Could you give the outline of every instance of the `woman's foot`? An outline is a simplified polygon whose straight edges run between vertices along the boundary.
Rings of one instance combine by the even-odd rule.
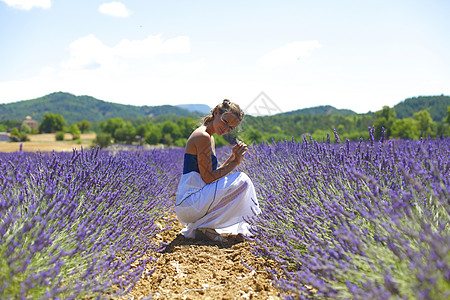
[[[210,241],[222,243],[226,242],[228,241],[224,238],[217,232],[214,229],[210,228],[199,228],[197,229],[196,230],[196,239],[203,240],[210,240]]]

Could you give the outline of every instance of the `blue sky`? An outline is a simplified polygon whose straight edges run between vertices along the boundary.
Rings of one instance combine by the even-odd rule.
[[[68,92],[77,95],[88,95],[110,102],[137,105],[152,105],[198,103],[214,106],[226,97],[246,107],[263,91],[283,111],[287,111],[320,105],[351,109],[359,113],[379,110],[384,105],[392,106],[406,98],[424,95],[450,95],[450,17],[450,1],[439,0],[315,1],[168,1],[26,0],[0,0],[0,104],[35,98],[57,91]]]

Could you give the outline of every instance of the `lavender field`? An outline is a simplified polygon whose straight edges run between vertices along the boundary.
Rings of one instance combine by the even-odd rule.
[[[257,253],[276,259],[284,268],[284,274],[274,273],[282,290],[290,292],[302,299],[311,297],[341,299],[448,299],[450,295],[450,139],[404,141],[400,140],[374,141],[371,128],[371,141],[357,143],[343,142],[335,134],[335,143],[329,142],[319,143],[304,139],[303,143],[289,142],[255,146],[244,167],[254,180],[264,211],[254,222]]]
[[[120,152],[115,155],[97,150],[56,153],[45,154],[20,152],[0,155],[1,176],[0,210],[0,298],[67,299],[125,293],[143,272],[146,260],[143,255],[150,251],[158,251],[160,246],[153,237],[165,228],[158,227],[157,223],[170,209],[181,167],[179,163],[183,151],[158,150],[143,152]]]
[[[283,272],[272,271],[276,284],[289,298],[422,299],[445,299],[450,289],[450,139],[398,140],[374,140],[371,129],[371,140],[358,142],[340,141],[338,136],[320,143],[306,139],[302,142],[286,141],[252,146],[239,170],[247,173],[255,185],[263,213],[250,221],[254,225],[253,250],[258,255],[274,259],[282,266]],[[163,230],[160,223],[162,217],[172,210],[176,188],[182,169],[183,148],[112,153],[98,150],[87,150],[70,153],[33,153],[21,152],[0,154],[0,298],[82,298],[124,294],[144,272],[152,272],[144,268],[149,253],[162,250],[154,237]],[[219,161],[223,161],[230,148],[217,148]]]

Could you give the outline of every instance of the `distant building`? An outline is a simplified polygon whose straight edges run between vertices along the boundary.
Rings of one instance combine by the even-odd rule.
[[[29,126],[32,130],[33,130],[33,129],[37,131],[38,129],[38,123],[35,119],[34,121],[31,116],[27,116],[23,122],[22,121],[22,126],[25,125]]]

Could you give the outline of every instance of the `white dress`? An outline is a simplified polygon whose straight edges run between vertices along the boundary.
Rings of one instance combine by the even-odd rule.
[[[223,177],[209,184],[206,184],[198,171],[194,171],[186,170],[186,154],[185,157],[185,167],[178,186],[176,198],[175,211],[178,219],[182,224],[188,226],[180,232],[187,238],[195,238],[195,229],[200,228],[213,228],[219,233],[242,234],[246,236],[252,235],[249,230],[250,226],[246,220],[261,212],[252,181],[245,173],[239,172]]]

